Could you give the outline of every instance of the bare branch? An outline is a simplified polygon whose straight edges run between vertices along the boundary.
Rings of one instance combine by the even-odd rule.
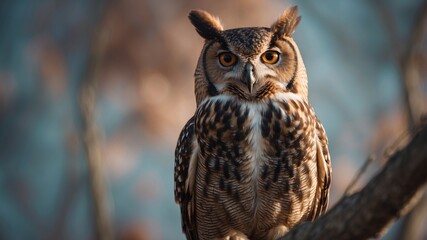
[[[95,118],[96,96],[96,85],[99,72],[99,67],[105,48],[107,36],[105,29],[97,29],[94,37],[88,62],[86,75],[82,82],[80,90],[80,108],[81,112],[83,141],[88,165],[91,190],[94,207],[94,215],[96,231],[96,239],[103,240],[112,240],[114,237],[112,226],[111,211],[111,206],[108,197],[106,185],[102,170],[102,156],[100,148],[99,135],[99,131]]]
[[[357,173],[353,178],[350,183],[345,190],[343,196],[346,196],[351,194],[354,187],[363,174],[367,169],[371,162],[375,159],[374,155],[370,155],[366,160]]]
[[[315,221],[302,224],[291,230],[282,240],[295,239],[364,239],[381,236],[388,226],[397,219],[416,193],[427,181],[427,174],[424,173],[427,168],[427,144],[427,125],[423,125],[421,129],[405,148],[395,153],[387,163],[380,173],[371,180],[361,191],[346,197],[345,197],[323,216]]]
[[[418,9],[413,26],[409,34],[408,40],[404,43],[400,40],[397,31],[397,25],[395,20],[392,16],[391,12],[384,0],[376,2],[376,6],[380,16],[381,16],[390,35],[390,40],[394,49],[397,54],[394,54],[395,59],[400,68],[403,101],[408,123],[408,127],[410,130],[419,123],[422,112],[424,108],[421,86],[421,79],[419,65],[420,59],[418,55],[423,44],[425,35],[427,20],[427,1],[423,1]],[[404,220],[402,226],[399,239],[413,239],[421,230],[417,224],[413,224],[417,219],[425,215],[425,211],[422,206],[427,204],[427,196],[426,193],[421,201]],[[421,196],[422,188],[417,195]],[[407,46],[403,49],[403,45]]]

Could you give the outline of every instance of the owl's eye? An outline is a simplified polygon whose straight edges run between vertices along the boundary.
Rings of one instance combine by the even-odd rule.
[[[237,59],[235,55],[229,52],[223,52],[218,55],[218,58],[221,65],[225,67],[230,67],[234,65],[235,65]]]
[[[270,50],[262,54],[261,59],[264,63],[270,64],[274,64],[278,62],[279,58],[279,52]]]

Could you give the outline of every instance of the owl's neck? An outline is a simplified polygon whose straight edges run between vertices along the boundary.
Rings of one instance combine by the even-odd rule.
[[[203,99],[200,103],[201,105],[207,101],[212,101],[212,100],[221,102],[234,101],[239,101],[245,104],[267,104],[272,101],[285,102],[306,102],[306,98],[305,98],[299,94],[298,94],[291,92],[281,92],[270,96],[269,98],[263,98],[265,99],[255,101],[250,99],[250,100],[240,98],[240,97],[234,95],[224,94],[214,96]]]

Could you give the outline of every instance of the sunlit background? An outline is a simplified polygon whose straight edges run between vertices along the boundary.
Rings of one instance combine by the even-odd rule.
[[[179,207],[174,203],[173,188],[174,147],[181,128],[195,111],[195,105],[193,73],[203,42],[186,17],[190,9],[200,8],[220,17],[225,28],[248,26],[269,26],[288,5],[299,5],[302,20],[294,36],[305,62],[309,79],[309,98],[328,133],[333,167],[331,206],[340,198],[354,175],[370,154],[376,158],[357,185],[356,189],[364,185],[385,163],[384,152],[408,127],[403,84],[405,53],[413,41],[414,30],[419,24],[420,10],[427,4],[415,0],[335,1],[221,0],[217,1],[173,0],[118,0],[114,1],[60,0],[17,1],[1,0],[0,5],[0,239],[94,239],[96,235],[93,199],[90,188],[90,180],[84,145],[84,126],[79,101],[81,90],[88,78],[95,76],[95,120],[98,127],[102,173],[106,180],[105,188],[115,239],[184,239],[181,229]],[[421,101],[425,112],[427,87],[426,41],[422,38],[420,45],[415,51],[416,61],[412,63],[420,78]],[[402,239],[402,224],[397,224],[385,239]],[[418,224],[427,227],[426,214]],[[95,67],[96,75],[89,74]]]

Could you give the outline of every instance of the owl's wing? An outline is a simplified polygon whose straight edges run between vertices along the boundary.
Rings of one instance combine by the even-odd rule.
[[[316,116],[316,127],[315,131],[317,136],[316,143],[317,155],[316,153],[318,172],[318,183],[316,193],[316,199],[314,204],[313,213],[312,211],[313,216],[312,221],[318,217],[325,212],[328,206],[329,200],[329,191],[331,179],[331,165],[329,152],[328,147],[328,140],[323,126],[320,122]]]
[[[193,206],[192,199],[192,194],[187,186],[191,158],[193,154],[193,141],[195,141],[194,128],[194,117],[192,117],[186,124],[182,130],[179,137],[175,151],[175,166],[174,170],[175,190],[174,189],[175,197],[175,202],[179,204],[181,209],[181,219],[183,232],[186,234],[187,239],[191,240],[193,239],[197,239],[197,232],[195,228],[196,224],[194,216]]]

